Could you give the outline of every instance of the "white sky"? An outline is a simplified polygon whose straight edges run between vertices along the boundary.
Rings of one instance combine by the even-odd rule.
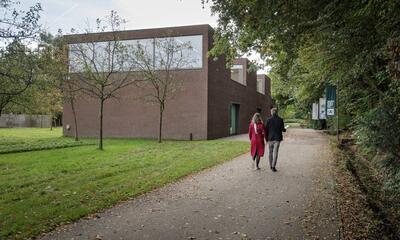
[[[85,28],[87,22],[94,24],[96,18],[107,16],[111,10],[116,10],[122,18],[127,19],[126,29],[136,29],[162,27],[201,24],[209,24],[216,27],[216,17],[211,15],[209,4],[202,8],[201,0],[108,0],[25,0],[21,2],[21,7],[26,9],[37,2],[41,3],[43,10],[41,14],[41,21],[43,26],[54,35],[60,28],[66,33],[70,32],[70,28],[81,29]]]
[[[41,23],[44,28],[51,33],[56,34],[59,28],[65,33],[69,33],[72,27],[78,30],[86,28],[88,22],[93,26],[96,18],[101,18],[109,15],[111,10],[116,10],[121,17],[127,21],[124,29],[137,29],[163,27],[202,24],[209,24],[215,28],[217,21],[217,16],[211,16],[210,6],[206,4],[203,8],[200,0],[105,0],[21,0],[21,8],[26,9],[37,2],[41,3],[43,10],[41,13]],[[256,56],[251,56],[250,59],[256,59]]]

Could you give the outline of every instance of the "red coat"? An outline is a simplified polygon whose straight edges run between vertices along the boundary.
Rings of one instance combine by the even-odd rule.
[[[251,143],[251,154],[254,159],[256,152],[257,149],[258,156],[262,157],[264,155],[265,147],[265,143],[264,141],[266,133],[265,131],[266,131],[264,126],[263,123],[258,123],[257,126],[257,135],[255,131],[253,122],[251,122],[249,126],[249,136]]]

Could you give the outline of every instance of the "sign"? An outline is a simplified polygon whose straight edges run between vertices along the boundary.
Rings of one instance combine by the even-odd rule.
[[[335,101],[331,100],[327,100],[327,115],[330,116],[334,116],[335,114]]]
[[[324,98],[320,98],[319,101],[319,119],[326,119],[326,99]]]
[[[312,120],[318,120],[319,118],[318,119],[319,112],[319,108],[318,103],[313,103],[312,106]]]
[[[327,86],[326,89],[326,101],[327,115],[330,116],[334,116],[336,113],[335,109],[336,107],[336,87],[334,86]]]

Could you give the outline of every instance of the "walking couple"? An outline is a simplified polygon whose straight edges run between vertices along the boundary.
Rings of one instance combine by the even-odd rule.
[[[265,126],[262,120],[260,113],[255,113],[250,124],[249,129],[249,136],[251,143],[251,154],[253,161],[253,167],[258,170],[260,169],[259,165],[261,156],[263,157],[265,150],[265,144],[264,139],[268,143],[269,147],[269,161],[270,167],[272,171],[277,172],[276,167],[280,143],[283,139],[282,132],[286,132],[284,125],[283,119],[278,116],[276,108],[271,108],[271,117],[266,121]]]

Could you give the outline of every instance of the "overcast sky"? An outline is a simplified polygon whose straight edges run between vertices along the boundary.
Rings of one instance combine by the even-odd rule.
[[[111,10],[116,10],[120,16],[128,21],[125,27],[127,29],[136,29],[175,26],[199,24],[210,24],[212,27],[216,25],[216,17],[212,15],[208,4],[203,8],[200,0],[38,0],[22,0],[21,7],[26,9],[37,2],[41,3],[43,10],[41,14],[41,22],[45,29],[54,34],[61,28],[66,34],[73,28],[78,30],[85,28],[87,23],[94,25],[96,18],[107,16]]]
[[[217,16],[211,16],[210,6],[207,4],[203,7],[200,0],[22,0],[20,7],[26,9],[39,1],[43,9],[41,13],[41,23],[44,28],[51,33],[56,34],[59,28],[65,33],[69,33],[72,27],[80,31],[86,27],[88,23],[93,27],[95,23],[95,19],[107,16],[111,10],[116,10],[121,17],[128,21],[125,26],[125,30],[136,29],[177,26],[200,24],[209,24],[214,27],[216,26]],[[249,58],[254,60],[258,58],[256,54],[252,54]],[[258,72],[269,72],[266,69]]]

